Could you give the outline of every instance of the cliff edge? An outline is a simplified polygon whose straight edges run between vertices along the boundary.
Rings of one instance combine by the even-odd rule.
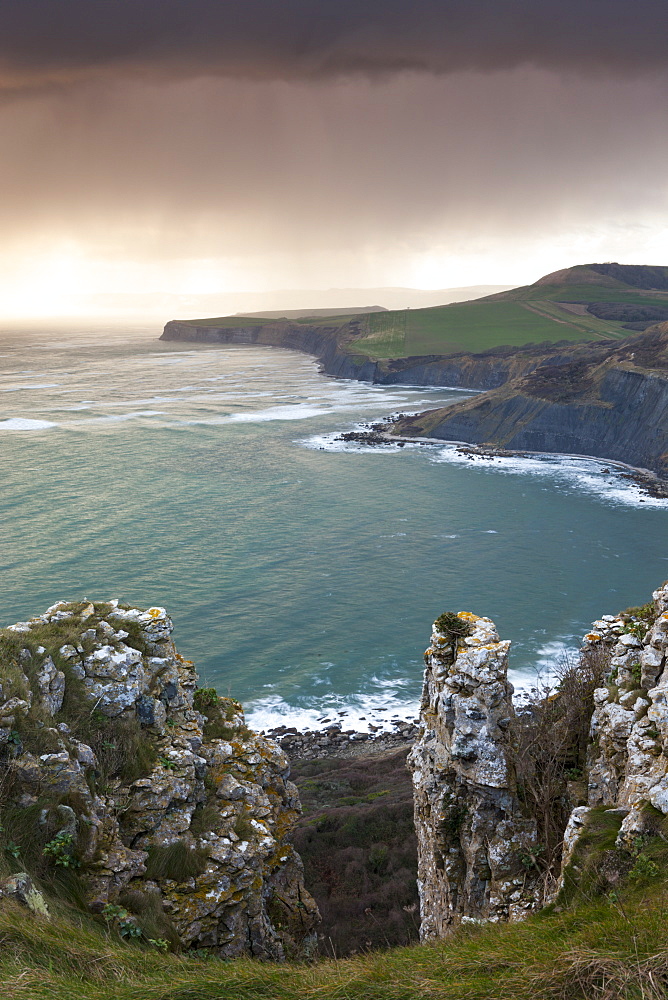
[[[447,936],[460,924],[519,920],[547,904],[591,903],[596,897],[661,876],[661,867],[652,857],[664,859],[668,828],[668,582],[656,591],[650,604],[595,621],[576,660],[561,666],[550,685],[514,706],[506,672],[510,643],[500,640],[492,621],[465,612],[444,614],[436,621],[427,652],[421,715],[423,730],[407,761],[413,776],[422,940]]]
[[[172,623],[163,608],[140,609],[120,606],[117,601],[88,603],[57,603],[40,616],[0,630],[0,833],[5,880],[0,882],[0,896],[25,894],[25,879],[57,898],[69,894],[127,938],[136,938],[165,949],[204,949],[223,959],[246,954],[274,960],[310,952],[318,911],[304,884],[301,862],[290,842],[290,832],[301,810],[296,787],[289,780],[288,760],[277,744],[247,729],[240,704],[199,687],[194,665],[179,654],[171,641]]]
[[[570,358],[537,366],[534,370],[512,379],[500,388],[452,405],[406,417],[394,424],[391,433],[402,436],[418,436],[536,452],[590,455],[650,470],[662,478],[668,478],[668,327],[661,324],[646,333],[615,346],[578,348]]]

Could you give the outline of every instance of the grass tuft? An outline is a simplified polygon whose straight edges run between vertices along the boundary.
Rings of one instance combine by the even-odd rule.
[[[181,839],[169,845],[163,846],[151,846],[148,850],[148,856],[146,862],[146,878],[160,881],[166,879],[171,879],[178,882],[183,882],[204,872],[208,862],[208,852],[203,849],[192,849]]]

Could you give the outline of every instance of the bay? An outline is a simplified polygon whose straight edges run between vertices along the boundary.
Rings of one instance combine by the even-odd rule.
[[[338,712],[352,725],[414,714],[421,686],[422,656],[433,619],[444,610],[468,610],[494,618],[502,637],[512,639],[512,678],[525,686],[575,648],[592,618],[646,601],[668,574],[666,544],[667,503],[645,497],[601,461],[551,456],[472,462],[449,445],[372,449],[336,440],[339,432],[394,411],[414,411],[464,397],[459,390],[372,386],[324,377],[307,355],[265,347],[186,345],[159,341],[156,328],[47,328],[4,332],[0,337],[0,625],[38,614],[55,601],[117,597],[142,606],[163,605],[174,616],[178,649],[195,661],[204,682],[243,701],[253,725],[306,724]]]

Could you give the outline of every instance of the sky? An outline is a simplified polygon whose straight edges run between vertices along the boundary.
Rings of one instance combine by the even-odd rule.
[[[172,296],[261,296],[268,309],[273,291],[394,286],[433,289],[485,284],[521,285],[559,268],[592,261],[668,264],[668,3],[656,0],[252,0],[0,0],[0,212],[0,317],[46,316],[108,309],[112,298],[158,308]]]

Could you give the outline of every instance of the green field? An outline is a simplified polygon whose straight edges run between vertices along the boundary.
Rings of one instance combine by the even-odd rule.
[[[398,310],[367,314],[302,317],[285,322],[342,329],[342,345],[351,353],[382,359],[435,354],[445,355],[462,351],[476,353],[504,345],[512,347],[565,340],[575,342],[626,338],[634,332],[624,327],[624,320],[600,319],[584,310],[589,303],[611,303],[668,308],[668,290],[643,289],[592,270],[589,266],[579,266],[563,272],[550,283],[544,281],[475,300],[428,308]],[[223,327],[263,326],[282,322],[276,319],[253,317],[229,316],[188,321],[194,325]],[[629,280],[638,280],[629,274]]]
[[[539,314],[522,303],[476,301],[426,309],[400,311],[381,314],[384,325],[382,330],[373,332],[356,341],[356,347],[375,357],[393,357],[432,354],[445,354],[460,351],[479,352],[502,344],[516,346],[544,341],[572,340],[577,341],[596,339],[605,336],[620,336],[620,325],[590,317],[580,317],[562,311],[552,319],[548,313],[559,308],[546,302],[545,314]]]
[[[600,319],[588,313],[580,315],[564,306],[571,303],[614,302],[650,306],[668,306],[668,293],[629,288],[620,283],[618,288],[604,284],[565,284],[532,285],[472,301],[422,309],[394,311],[374,315],[365,319],[363,336],[355,341],[355,347],[375,358],[381,358],[452,353],[460,351],[480,352],[502,345],[519,347],[525,344],[566,340],[574,342],[624,338],[632,335],[621,322]]]
[[[211,317],[185,320],[184,322],[190,325],[203,327],[232,328],[258,327],[282,323],[282,318],[272,318],[255,316],[231,315],[233,316]],[[312,326],[320,326],[339,327],[344,325],[353,319],[366,319],[366,315],[386,315],[385,313],[375,314],[354,314],[344,314],[305,316],[283,320],[292,324]]]

